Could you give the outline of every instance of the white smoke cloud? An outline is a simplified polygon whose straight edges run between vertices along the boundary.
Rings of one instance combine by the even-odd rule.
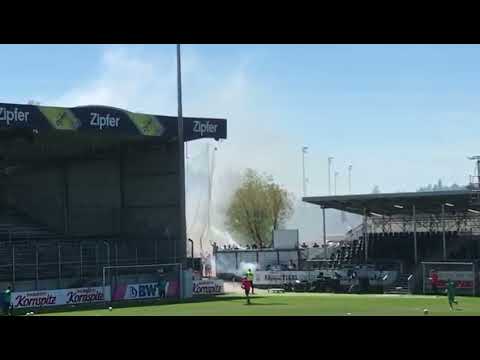
[[[44,102],[49,104],[63,106],[72,106],[96,104],[118,107],[133,111],[144,112],[163,110],[173,114],[175,108],[176,96],[175,87],[176,83],[175,70],[175,57],[171,57],[151,59],[140,55],[135,55],[134,52],[124,47],[112,47],[104,50],[99,68],[93,72],[95,78],[82,81],[78,86],[57,99],[50,99]]]
[[[278,125],[274,116],[262,106],[263,100],[269,96],[263,89],[267,89],[249,74],[250,58],[241,58],[225,72],[218,74],[215,68],[209,67],[209,59],[201,56],[192,48],[184,47],[182,61],[183,101],[184,116],[224,117],[228,119],[228,139],[219,144],[212,141],[200,140],[188,143],[189,158],[187,173],[187,217],[189,236],[193,238],[198,252],[201,238],[204,250],[211,250],[205,233],[208,203],[208,181],[206,144],[211,143],[211,156],[214,160],[211,212],[212,233],[208,236],[219,244],[232,244],[236,241],[224,229],[226,203],[234,190],[244,169],[250,167],[273,175],[276,181],[298,196],[301,188],[301,141],[290,134],[289,129]],[[80,81],[77,86],[58,98],[42,99],[42,103],[60,106],[73,106],[99,104],[118,107],[132,111],[175,116],[177,109],[176,64],[174,46],[166,47],[158,54],[143,52],[137,47],[116,46],[105,48],[98,69],[92,69],[92,78]],[[300,228],[300,241],[319,241],[322,232],[319,207],[303,207],[298,205],[297,214],[288,225],[292,228]],[[343,233],[350,226],[334,220],[340,216],[329,214],[328,232]],[[219,149],[214,152],[214,145]]]

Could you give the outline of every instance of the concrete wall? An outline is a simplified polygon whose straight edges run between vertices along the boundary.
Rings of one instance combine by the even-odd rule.
[[[177,158],[177,152],[173,143],[167,146],[147,152],[137,151],[128,151],[123,158],[123,186],[122,236],[126,238],[133,238],[140,242],[144,240],[161,239],[158,250],[159,254],[170,253],[173,257],[173,251],[177,251],[177,257],[185,255],[185,245],[181,246],[177,241],[177,248],[174,249],[175,240],[178,236],[178,225],[177,194],[179,182],[177,176],[176,162]],[[171,236],[166,236],[166,228]],[[164,259],[165,262],[173,259]]]
[[[93,236],[112,235],[120,233],[119,213],[120,209],[120,189],[119,160],[113,156],[110,158],[86,162],[69,164],[67,169],[68,187],[69,220],[68,233],[77,236]]]

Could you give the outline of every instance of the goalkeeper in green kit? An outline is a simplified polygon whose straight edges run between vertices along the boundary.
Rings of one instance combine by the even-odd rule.
[[[446,290],[448,298],[449,305],[451,310],[453,310],[453,304],[457,304],[456,305],[459,303],[455,300],[455,283],[449,279],[447,281],[447,288]]]
[[[10,316],[12,307],[11,304],[11,287],[9,286],[5,289],[2,295],[2,306],[4,315],[6,315]]]

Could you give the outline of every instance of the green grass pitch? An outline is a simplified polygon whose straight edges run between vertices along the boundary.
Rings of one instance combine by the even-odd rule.
[[[247,305],[244,297],[237,295],[225,295],[203,300],[197,300],[181,303],[123,307],[114,307],[111,312],[107,309],[79,310],[40,314],[48,316],[189,316],[440,316],[480,316],[480,298],[466,297],[456,297],[459,303],[454,311],[450,310],[446,296],[377,295],[318,294],[303,294],[299,293],[271,294],[263,293],[253,296],[251,305]],[[428,309],[430,314],[424,315],[424,309]]]

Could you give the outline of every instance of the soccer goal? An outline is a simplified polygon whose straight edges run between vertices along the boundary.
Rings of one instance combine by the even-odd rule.
[[[456,293],[458,295],[476,295],[476,288],[477,284],[476,273],[476,265],[472,262],[422,262],[423,292],[425,294],[440,294],[445,291],[447,281],[450,280],[455,283]]]
[[[107,266],[103,267],[103,281],[104,293],[110,293],[109,299],[112,301],[153,299],[157,298],[162,299],[180,299],[183,297],[182,288],[182,264],[178,263],[172,263],[168,264],[131,265],[117,266]]]

